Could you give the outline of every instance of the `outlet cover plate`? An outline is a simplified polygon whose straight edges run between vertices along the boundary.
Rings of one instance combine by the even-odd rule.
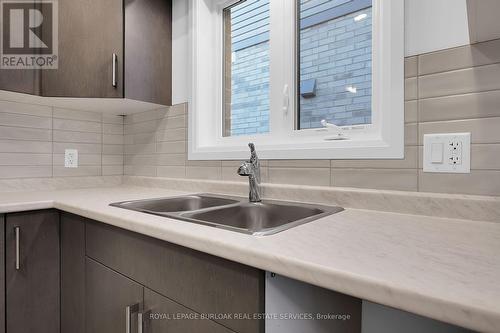
[[[77,168],[78,166],[78,150],[74,149],[65,149],[65,167],[68,168]]]
[[[423,171],[433,173],[470,173],[470,165],[471,153],[470,149],[471,137],[471,133],[448,133],[444,134],[424,134],[423,161]]]

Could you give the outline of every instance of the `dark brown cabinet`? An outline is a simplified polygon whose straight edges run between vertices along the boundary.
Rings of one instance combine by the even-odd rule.
[[[143,287],[131,280],[88,258],[87,257],[86,262],[86,333],[113,333],[136,332],[137,322],[137,314],[143,301]]]
[[[172,4],[171,0],[58,0],[58,69],[0,69],[0,89],[49,97],[106,98],[124,98],[164,105],[171,105]]]
[[[6,312],[6,331],[10,333],[52,333],[60,331],[60,255],[59,232],[59,213],[54,210],[8,214],[5,223],[5,284],[6,296],[5,300]]]

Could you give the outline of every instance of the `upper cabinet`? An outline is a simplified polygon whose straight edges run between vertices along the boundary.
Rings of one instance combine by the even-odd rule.
[[[46,97],[109,98],[122,98],[164,105],[171,105],[171,43],[172,7],[171,0],[58,0],[56,11],[51,12],[57,15],[57,20],[52,20],[52,24],[57,21],[58,30],[57,43],[58,52],[57,56],[58,64],[57,69],[0,69],[0,90],[26,93]],[[36,29],[32,32],[36,35]]]

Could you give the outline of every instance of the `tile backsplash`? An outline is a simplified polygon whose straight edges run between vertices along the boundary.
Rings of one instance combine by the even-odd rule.
[[[0,101],[0,179],[64,177],[77,176],[98,176],[123,175],[123,117],[106,115],[94,112],[87,112],[53,108],[49,106],[36,105],[5,101]],[[64,168],[64,151],[69,148],[79,150],[79,168]]]
[[[487,42],[406,58],[405,68],[405,158],[400,160],[271,160],[262,162],[262,179],[268,183],[351,187],[393,190],[489,195],[500,196],[500,39]],[[0,101],[0,178],[14,178],[107,175],[134,175],[158,177],[245,181],[235,173],[240,161],[187,161],[187,103],[123,117]],[[470,174],[442,174],[422,173],[422,146],[424,133],[472,132],[472,169]],[[79,149],[80,169],[67,169],[63,167],[63,154],[66,147]]]

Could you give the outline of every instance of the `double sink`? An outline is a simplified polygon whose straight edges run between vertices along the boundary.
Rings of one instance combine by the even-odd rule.
[[[112,203],[111,206],[137,211],[220,228],[253,235],[269,235],[342,211],[344,208],[338,207],[267,200],[260,202],[249,202],[245,198],[210,194],[197,194],[175,197],[138,200]]]

